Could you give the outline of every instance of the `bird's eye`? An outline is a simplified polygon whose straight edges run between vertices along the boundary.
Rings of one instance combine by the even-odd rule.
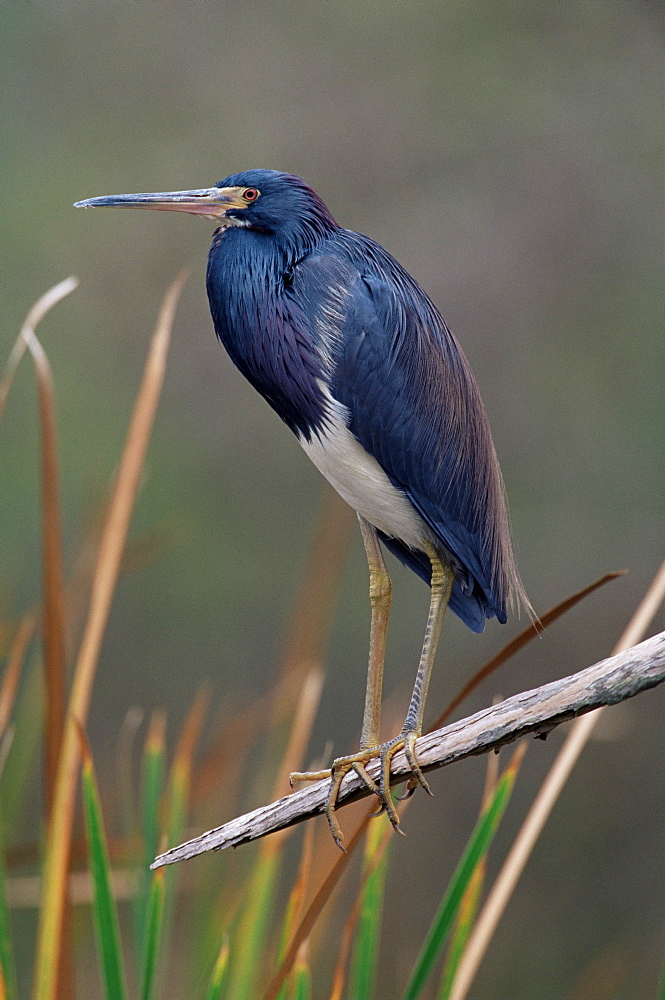
[[[243,191],[243,197],[245,201],[249,203],[253,202],[257,199],[259,195],[259,191],[255,188],[250,187]]]

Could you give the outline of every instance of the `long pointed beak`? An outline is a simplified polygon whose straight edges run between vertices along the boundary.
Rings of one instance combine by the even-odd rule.
[[[234,207],[243,208],[246,203],[239,201],[239,189],[210,187],[211,188],[170,192],[112,195],[92,198],[75,203],[74,207],[105,207],[134,208],[185,212],[206,217],[215,220],[223,217],[228,209]]]

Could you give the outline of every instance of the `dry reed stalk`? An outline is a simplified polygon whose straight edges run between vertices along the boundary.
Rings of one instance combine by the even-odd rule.
[[[318,708],[323,687],[324,671],[318,666],[312,664],[300,687],[300,695],[289,738],[274,785],[273,794],[275,798],[290,791],[289,777],[302,763]],[[281,838],[273,838],[279,842],[275,847],[281,846]]]
[[[191,772],[194,754],[198,743],[210,702],[210,688],[204,684],[197,691],[189,709],[178,740],[173,760],[173,770],[178,769],[183,772]]]
[[[19,363],[28,347],[28,343],[23,334],[25,330],[34,330],[39,323],[50,310],[78,286],[78,278],[71,276],[49,289],[34,305],[29,312],[19,335],[13,347],[6,365],[0,385],[0,416],[1,416]]]
[[[183,273],[173,282],[165,296],[151,344],[100,542],[87,618],[76,664],[57,776],[55,795],[47,839],[44,867],[44,893],[38,934],[36,970],[33,992],[34,1000],[55,1000],[57,970],[63,931],[63,919],[77,783],[80,765],[80,748],[74,719],[84,726],[87,715],[98,658],[116,584],[126,537],[164,377],[171,329],[178,299],[186,278]]]
[[[7,664],[0,689],[0,741],[2,740],[6,732],[17,691],[22,668],[28,648],[36,631],[37,616],[35,612],[28,612],[22,618],[11,645]]]
[[[55,409],[55,390],[50,364],[33,327],[26,322],[21,334],[32,356],[37,377],[40,419],[42,529],[43,593],[42,637],[43,641],[45,688],[45,810],[47,821],[52,807],[56,775],[64,725],[66,693],[64,578],[60,523],[60,497]]]
[[[32,355],[37,380],[40,436],[43,575],[43,619],[42,626],[46,696],[45,701],[45,804],[47,817],[52,806],[56,772],[63,731],[66,695],[64,582],[60,523],[60,499],[55,408],[55,391],[50,363],[36,333],[36,328],[52,308],[77,287],[79,281],[72,276],[53,287],[40,298],[30,310],[12,350],[0,386],[0,415],[3,409],[19,363],[26,350]]]
[[[30,310],[10,357],[0,391],[0,413],[3,407],[17,367],[26,349],[31,354],[36,374],[39,408],[39,431],[41,478],[43,593],[42,600],[42,636],[45,685],[44,751],[45,816],[47,823],[53,806],[55,782],[64,726],[66,691],[64,582],[60,525],[60,501],[54,384],[50,364],[36,333],[36,326],[60,300],[76,288],[78,281],[71,277],[48,291]],[[73,967],[70,946],[61,950],[58,988],[60,993],[74,997]]]
[[[470,938],[452,987],[449,1000],[464,1000],[473,981],[494,932],[549,815],[602,712],[602,707],[576,720],[550,771],[545,779],[483,907]],[[644,634],[665,597],[665,561],[661,566],[646,594],[614,649],[613,656],[624,652],[636,644]]]

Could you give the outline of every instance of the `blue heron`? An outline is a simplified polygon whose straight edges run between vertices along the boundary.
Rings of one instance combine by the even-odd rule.
[[[335,841],[342,848],[342,834],[335,812],[343,776],[353,770],[379,799],[396,830],[402,832],[390,792],[390,765],[395,752],[404,749],[412,774],[407,795],[418,785],[431,791],[417,760],[415,744],[422,731],[425,702],[444,613],[448,606],[476,633],[494,616],[504,624],[511,600],[528,604],[516,567],[501,475],[484,406],[467,360],[434,303],[401,265],[374,240],[338,225],[323,200],[298,176],[259,168],[233,175],[211,188],[176,192],[106,196],[76,203],[81,207],[126,207],[187,212],[206,217],[216,224],[208,260],[207,290],[215,331],[236,366],[294,433],[311,461],[357,513],[369,565],[371,618],[367,687],[359,751],[334,760],[330,771],[295,773],[292,781],[331,777],[325,812]],[[429,614],[413,692],[403,727],[393,739],[380,743],[380,713],[386,633],[391,600],[391,585],[379,542],[431,586]],[[381,760],[378,785],[365,767],[374,758]]]

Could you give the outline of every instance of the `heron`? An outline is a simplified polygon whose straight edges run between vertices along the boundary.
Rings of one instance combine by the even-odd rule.
[[[419,786],[432,794],[417,757],[416,742],[422,733],[425,704],[444,615],[448,607],[476,634],[494,617],[505,624],[509,607],[529,604],[517,570],[502,479],[486,411],[468,361],[433,301],[397,260],[372,238],[339,226],[322,198],[300,177],[275,170],[254,169],[229,176],[212,187],[194,190],[102,196],[75,203],[77,207],[112,207],[185,212],[204,217],[216,224],[207,263],[207,292],[215,331],[234,364],[291,430],[312,462],[357,514],[369,566],[371,619],[365,703],[359,750],[334,760],[329,770],[292,774],[292,782],[330,778],[325,812],[334,841],[343,849],[343,837],[336,813],[341,782],[352,770],[377,797],[396,831],[402,832],[390,791],[390,764],[396,752],[404,750],[411,774],[405,795]],[[386,637],[391,601],[391,581],[383,558],[382,545],[431,587],[429,613],[411,699],[400,733],[382,743],[380,721]],[[366,767],[375,758],[380,762],[376,782]]]

